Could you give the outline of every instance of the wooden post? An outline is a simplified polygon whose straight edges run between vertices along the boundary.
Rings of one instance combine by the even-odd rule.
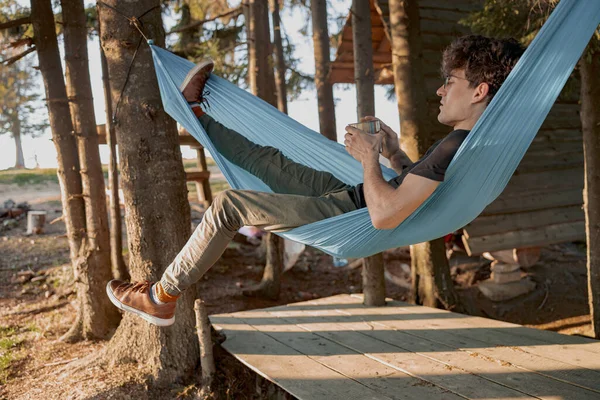
[[[46,219],[47,211],[29,211],[27,214],[27,230],[26,234],[29,235],[35,234],[39,234],[43,233],[43,230]]]
[[[212,381],[216,370],[214,362],[211,336],[210,325],[205,305],[202,299],[196,299],[194,307],[195,311],[197,332],[200,348],[200,356],[202,372],[201,383],[201,388],[199,392],[199,398],[203,399],[210,396],[212,389]]]

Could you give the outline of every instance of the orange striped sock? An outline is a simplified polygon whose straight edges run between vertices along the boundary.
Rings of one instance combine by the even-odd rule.
[[[199,103],[193,103],[191,104],[192,110],[197,118],[199,118],[204,115],[205,115],[205,113],[202,109]]]
[[[162,303],[175,302],[178,298],[181,295],[172,295],[166,292],[159,281],[154,286],[156,299]]]

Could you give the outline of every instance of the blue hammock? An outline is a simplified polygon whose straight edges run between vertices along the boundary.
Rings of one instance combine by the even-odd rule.
[[[445,180],[427,200],[397,228],[389,230],[377,230],[373,227],[366,208],[298,227],[278,235],[318,248],[332,255],[342,257],[364,257],[395,247],[423,242],[441,237],[462,227],[477,217],[504,189],[547,115],[600,21],[600,0],[562,0],[520,60],[458,151],[447,171]],[[339,179],[353,185],[363,182],[362,166],[346,152],[343,146],[324,137],[297,122],[260,99],[213,74],[206,84],[210,92],[211,116],[258,144],[276,147],[292,160],[319,170],[329,171]],[[178,89],[185,76],[194,64],[156,46],[151,46],[156,71],[165,110],[186,129],[210,152],[232,188],[271,192],[270,188],[259,179],[226,160],[218,153]],[[381,166],[386,180],[397,175],[392,169]]]

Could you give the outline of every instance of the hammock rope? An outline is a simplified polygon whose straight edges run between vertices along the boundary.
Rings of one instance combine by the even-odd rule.
[[[429,241],[459,229],[474,219],[503,191],[551,108],[600,21],[600,3],[596,0],[562,0],[528,48],[456,154],[447,171],[445,180],[427,200],[397,228],[390,230],[377,230],[373,228],[366,208],[295,228],[278,235],[318,248],[331,255],[341,257],[364,257],[395,247]],[[213,74],[206,84],[211,93],[211,116],[258,144],[276,147],[293,160],[316,169],[328,171],[344,182],[354,185],[362,182],[363,173],[361,165],[348,154],[342,146],[305,127],[260,99]],[[156,46],[151,46],[164,109],[194,136],[211,154],[232,188],[272,192],[262,181],[228,161],[218,153],[177,88],[194,64]],[[383,175],[388,180],[396,175],[393,170],[382,166]]]

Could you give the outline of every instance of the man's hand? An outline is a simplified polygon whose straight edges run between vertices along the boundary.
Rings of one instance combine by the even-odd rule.
[[[379,153],[383,135],[380,134],[374,135],[367,134],[360,130],[350,126],[346,126],[346,131],[344,143],[347,152],[357,160],[363,164],[366,162],[374,160],[378,163]]]
[[[380,121],[382,136],[382,149],[381,153],[383,157],[387,158],[388,160],[396,154],[400,149],[398,134],[394,131],[382,121],[377,118],[373,116],[367,116],[363,118],[362,117],[360,122],[367,121],[374,121],[378,120]]]

